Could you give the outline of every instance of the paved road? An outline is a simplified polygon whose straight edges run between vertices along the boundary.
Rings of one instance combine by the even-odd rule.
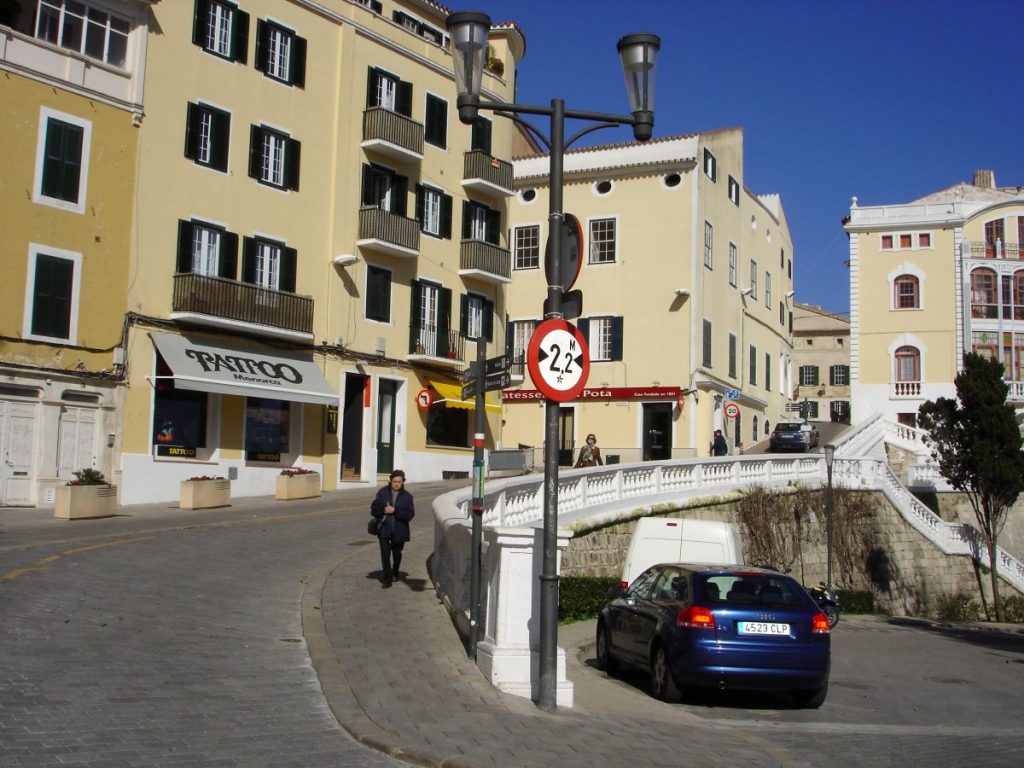
[[[336,493],[308,502],[249,501],[226,510],[184,513],[173,507],[126,508],[121,518],[70,523],[49,519],[34,511],[0,510],[0,766],[398,766],[388,755],[424,765],[610,768],[643,765],[717,766],[1018,765],[1024,741],[1020,725],[1024,653],[1020,633],[953,633],[880,622],[843,621],[835,637],[834,675],[829,701],[819,712],[796,710],[776,698],[705,699],[674,706],[651,700],[640,679],[610,678],[588,665],[593,623],[560,628],[560,643],[569,647],[569,674],[576,686],[577,709],[548,714],[491,688],[469,661],[429,583],[430,497],[453,484],[414,488],[420,511],[403,568],[406,579],[385,592],[376,581],[377,551],[364,529],[370,490]]]

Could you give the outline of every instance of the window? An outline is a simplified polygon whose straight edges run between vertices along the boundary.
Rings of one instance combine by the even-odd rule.
[[[452,295],[451,290],[423,280],[413,280],[411,286],[411,325],[410,352],[451,359],[456,357],[457,349],[450,334],[451,301]]]
[[[779,304],[779,319],[780,325],[785,325],[785,307],[784,302],[780,301]]]
[[[297,253],[295,249],[286,247],[283,243],[263,238],[252,238],[246,237],[243,241],[242,281],[267,289],[289,292],[295,291]]]
[[[818,366],[809,365],[807,366],[800,366],[799,370],[800,382],[800,386],[816,386],[819,382],[819,371]]]
[[[286,84],[301,87],[305,85],[306,50],[307,44],[305,39],[298,36],[291,30],[270,21],[258,20],[257,25],[257,35],[255,61],[255,66],[267,76]]]
[[[76,343],[82,254],[30,243],[24,316],[23,335],[27,338]]]
[[[771,390],[771,357],[770,353],[764,353],[764,367],[765,371],[764,384],[765,389],[769,391]]]
[[[439,238],[451,239],[452,208],[452,197],[435,188],[424,185],[416,185],[416,217],[420,224],[421,231]]]
[[[252,125],[251,132],[249,176],[262,184],[285,190],[298,190],[301,149],[300,143],[281,132],[265,127]]]
[[[808,401],[807,404],[808,410],[807,417],[805,417],[809,420],[817,420],[819,417],[819,401]]]
[[[780,269],[783,269],[785,266],[785,258],[784,249],[780,249]]]
[[[489,300],[481,296],[473,294],[466,294],[461,297],[460,322],[460,334],[467,339],[478,339],[481,335],[488,341],[493,341],[493,326],[494,304]]]
[[[157,354],[153,386],[154,390],[153,425],[153,444],[159,447],[181,447],[194,449],[206,447],[208,398],[207,393],[176,388],[173,373],[162,357]]]
[[[730,333],[728,338],[729,346],[728,369],[728,375],[731,379],[736,377],[737,347],[737,338],[735,334]]]
[[[239,10],[237,6],[224,0],[196,0],[193,30],[193,43],[207,52],[226,59],[244,64],[247,60],[249,21],[249,15]]]
[[[930,233],[922,233],[918,235],[918,248],[931,248],[931,238]]]
[[[382,3],[377,0],[355,0],[355,2],[369,9],[373,12],[378,14],[382,14]]]
[[[702,365],[707,368],[712,367],[712,324],[710,320],[703,319],[702,350]]]
[[[380,322],[390,322],[391,286],[392,282],[391,271],[385,268],[368,264],[367,269],[365,310],[366,318]]]
[[[976,269],[971,272],[970,280],[971,284],[971,305],[972,317],[993,319],[997,318],[997,300],[996,273],[987,269]]]
[[[593,185],[593,189],[596,194],[601,196],[609,194],[613,188],[612,182],[608,180],[603,180]]]
[[[363,165],[362,177],[361,203],[363,207],[372,207],[381,209],[404,217],[407,212],[407,194],[408,186],[407,179],[384,167],[376,165]]]
[[[752,299],[756,300],[758,297],[758,268],[756,260],[750,260],[750,294]]]
[[[915,309],[920,308],[919,280],[915,275],[904,274],[896,278],[894,282],[894,305],[896,309]]]
[[[901,234],[899,237],[900,249],[908,249],[912,247],[912,236],[909,234]]]
[[[706,268],[713,269],[713,225],[709,222],[705,220],[704,235],[704,265]]]
[[[850,415],[850,405],[849,401],[843,401],[839,400],[830,402],[830,420],[833,422],[848,423]]]
[[[729,174],[728,181],[728,191],[729,199],[737,206],[739,206],[740,200],[740,188],[738,182]]]
[[[985,254],[986,258],[992,258],[1004,255],[1002,249],[1005,244],[1004,222],[1002,218],[984,223],[986,249]]]
[[[749,347],[749,382],[751,386],[756,386],[757,382],[757,362],[758,358],[757,354],[757,350],[755,346],[751,345]]]
[[[124,68],[130,24],[127,20],[101,10],[79,0],[39,0],[35,37],[113,66]]]
[[[834,365],[830,367],[830,386],[849,386],[849,365]]]
[[[411,118],[412,106],[412,83],[401,81],[397,76],[378,68],[371,67],[368,71],[367,108],[379,107]]]
[[[501,231],[501,212],[474,201],[463,201],[463,223],[462,240],[473,240],[498,245]]]
[[[512,362],[520,363],[526,360],[526,351],[537,323],[531,319],[524,321],[515,321],[511,323],[511,331],[510,331]]]
[[[513,266],[515,270],[535,269],[539,268],[539,237],[540,227],[536,225],[515,227],[514,234],[514,259]]]
[[[593,264],[606,263],[614,263],[616,259],[616,220],[612,218],[590,220],[589,225],[590,236],[589,263]]]
[[[78,213],[84,213],[87,184],[89,151],[91,140],[91,122],[66,114],[41,107],[33,195],[34,202]]]
[[[729,247],[729,253],[728,274],[729,284],[735,288],[737,284],[737,264],[738,258],[736,246],[735,244],[730,242]]]
[[[765,276],[765,286],[764,303],[765,307],[770,309],[772,292],[772,276],[766,269]]]
[[[290,402],[273,399],[248,397],[246,403],[245,428],[245,447],[247,461],[263,461],[278,462],[282,459],[280,455],[289,453],[290,413]]]
[[[476,151],[480,151],[487,155],[491,155],[492,137],[492,125],[490,120],[486,118],[478,116],[472,125],[471,140],[471,150]]]
[[[178,248],[176,273],[193,273],[206,276],[216,276],[233,280],[237,279],[237,263],[238,237],[219,226],[192,220],[180,220],[178,224]]]
[[[392,16],[393,20],[400,25],[413,34],[421,36],[438,45],[445,45],[445,36],[438,30],[399,10],[395,10]]]
[[[579,327],[587,341],[592,361],[616,361],[622,359],[623,339],[623,317],[592,317],[579,320]]]
[[[704,159],[703,166],[706,176],[713,182],[717,181],[717,161],[715,157],[709,150],[705,148],[703,157]]]
[[[447,113],[448,103],[443,99],[432,94],[426,94],[424,137],[425,143],[444,149],[447,145]]]
[[[891,250],[893,247],[893,235],[881,235],[881,250]]]
[[[916,348],[908,346],[899,347],[895,352],[895,376],[897,382],[920,382],[920,353]]]
[[[228,153],[230,130],[230,114],[224,111],[204,104],[188,103],[185,145],[185,156],[197,164],[226,172],[228,167]]]
[[[465,409],[449,408],[446,402],[436,402],[428,408],[426,431],[426,445],[436,445],[456,447],[470,447],[470,417],[474,411]]]

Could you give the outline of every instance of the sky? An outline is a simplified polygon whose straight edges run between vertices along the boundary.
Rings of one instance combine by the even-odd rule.
[[[523,31],[528,45],[518,73],[517,102],[544,106],[562,97],[568,109],[626,114],[629,107],[615,44],[622,35],[649,31],[661,36],[656,88],[655,137],[664,137],[736,126],[744,129],[744,184],[755,194],[780,193],[793,239],[796,300],[846,314],[849,310],[848,240],[841,224],[855,195],[860,205],[901,204],[972,178],[976,169],[993,169],[998,186],[1024,186],[1024,99],[1018,74],[1024,66],[1024,0],[467,0],[464,5],[445,0],[450,9],[488,12],[494,22],[515,21]],[[575,146],[632,140],[630,128],[597,131]]]

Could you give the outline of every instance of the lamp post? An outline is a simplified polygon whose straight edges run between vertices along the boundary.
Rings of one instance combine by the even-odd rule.
[[[834,457],[836,446],[832,444],[826,444],[823,448],[827,472],[827,519],[826,523],[827,567],[827,585],[832,588],[832,556],[833,534],[833,487],[832,476]]]
[[[565,287],[562,283],[563,221],[563,158],[565,149],[582,136],[597,129],[631,124],[636,141],[646,141],[652,137],[655,63],[661,40],[656,35],[645,33],[628,35],[620,39],[617,46],[625,76],[631,115],[614,115],[565,109],[563,99],[553,99],[547,107],[481,100],[482,75],[491,21],[485,13],[467,11],[450,14],[447,18],[453,53],[459,120],[466,125],[475,123],[479,109],[488,109],[516,121],[530,131],[549,149],[550,163],[549,220],[549,253],[547,297],[543,308],[544,318],[563,318],[562,303]],[[539,628],[540,640],[538,705],[546,711],[556,708],[556,662],[558,587],[557,560],[558,402],[547,398],[545,416],[543,540]],[[550,118],[549,139],[516,115],[522,114],[545,115]],[[566,118],[599,123],[580,130],[567,140],[564,136]]]

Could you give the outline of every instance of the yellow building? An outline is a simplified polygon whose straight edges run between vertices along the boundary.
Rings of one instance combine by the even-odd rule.
[[[878,413],[905,424],[915,424],[918,407],[928,399],[955,396],[954,380],[965,354],[973,351],[1002,360],[1011,389],[1009,399],[1016,407],[1024,406],[1024,267],[1020,258],[1024,242],[1024,195],[1019,187],[997,188],[993,171],[977,171],[971,184],[961,183],[909,203],[861,207],[855,197],[845,227],[850,239],[851,296],[851,379],[853,424]]]
[[[415,481],[471,470],[472,422],[458,379],[475,349],[468,339],[487,335],[489,356],[501,351],[509,257],[505,240],[506,200],[512,189],[511,129],[505,121],[482,121],[471,129],[457,122],[444,7],[428,0],[335,0],[313,4],[296,0],[193,0],[159,3],[151,11],[160,31],[149,39],[146,116],[141,128],[136,220],[129,275],[128,392],[125,404],[122,499],[134,502],[177,498],[179,480],[201,475],[231,477],[234,496],[271,493],[281,468],[300,466],[321,470],[325,489],[346,481],[375,482],[378,474],[400,466]],[[525,40],[512,24],[494,29],[485,86],[492,98],[510,100]],[[495,407],[487,425],[490,445],[499,425]]]
[[[807,419],[814,421],[850,422],[850,324],[848,318],[840,314],[828,312],[819,306],[795,303],[793,314],[793,365],[795,376],[793,398],[801,404],[807,402]],[[800,413],[792,413],[793,418],[799,417]]]
[[[576,322],[588,340],[591,373],[581,397],[560,407],[560,463],[572,464],[588,433],[595,433],[606,460],[626,462],[708,455],[715,428],[723,430],[733,452],[764,437],[782,415],[792,387],[790,328],[793,247],[778,195],[754,195],[743,184],[742,130],[730,129],[700,134],[571,150],[565,157],[564,209],[580,221],[584,244],[577,287],[583,292],[583,312]],[[516,193],[512,209],[513,281],[509,290],[508,346],[521,362],[547,294],[543,268],[548,212],[547,155],[515,159]],[[543,445],[544,401],[525,371],[520,385],[504,392],[504,446]],[[726,414],[729,401],[739,410],[735,419]]]
[[[0,505],[52,506],[55,487],[73,479],[73,472],[94,467],[116,482],[125,309],[139,121],[142,115],[148,3],[144,0],[95,0],[73,3],[56,0],[19,0],[0,4],[0,101],[3,105],[3,181],[0,185],[0,219],[4,233],[3,256],[0,260],[0,377]]]

